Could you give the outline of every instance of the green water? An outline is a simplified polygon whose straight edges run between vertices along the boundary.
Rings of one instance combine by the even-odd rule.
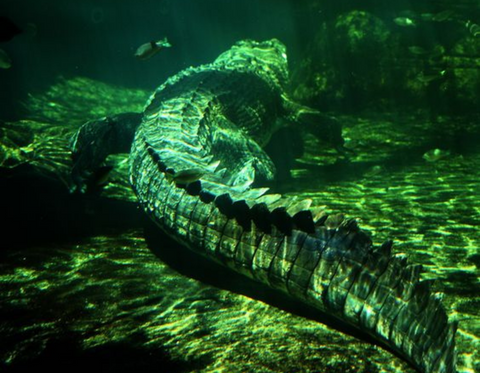
[[[273,37],[264,29],[255,36],[254,26],[237,24],[208,51],[179,46],[183,56],[168,70],[155,77],[149,67],[145,73],[152,82],[132,85],[135,74],[126,72],[128,83],[122,84],[121,74],[114,79],[108,74],[77,74],[59,69],[52,79],[31,90],[19,83],[14,117],[0,117],[0,183],[5,221],[0,260],[0,371],[13,372],[44,367],[59,371],[74,367],[88,369],[103,367],[104,371],[214,372],[412,372],[411,368],[387,351],[317,322],[292,306],[279,304],[249,291],[250,284],[228,286],[221,278],[229,275],[214,267],[212,279],[195,272],[179,247],[165,237],[157,237],[138,209],[128,183],[126,156],[120,155],[109,159],[116,166],[102,194],[81,199],[69,195],[70,137],[84,121],[110,114],[141,110],[151,90],[166,76],[221,52],[241,37]],[[340,155],[328,144],[306,136],[303,155],[294,162],[290,178],[274,186],[279,192],[312,200],[332,213],[341,212],[358,220],[361,227],[373,234],[375,245],[393,237],[395,251],[407,254],[410,263],[423,264],[423,278],[436,280],[432,289],[443,294],[443,303],[451,319],[460,321],[457,334],[458,372],[480,372],[480,147],[480,114],[477,107],[480,70],[480,40],[462,26],[465,17],[479,15],[479,5],[468,1],[413,5],[405,2],[391,9],[369,1],[365,9],[311,1],[296,5],[283,1],[272,15],[305,22],[299,27],[293,20],[283,32],[291,51],[292,97],[336,116],[342,124],[347,155]],[[419,21],[421,14],[435,14],[451,9],[453,14],[440,21]],[[397,17],[416,19],[417,27],[399,26],[392,21]],[[182,28],[182,11],[174,6],[176,32]],[[445,152],[438,159],[427,161],[425,154],[439,149]],[[255,20],[263,13],[250,2],[247,7]],[[208,18],[208,9],[220,9],[209,1],[200,16]],[[444,48],[441,55],[431,54],[437,44]],[[158,258],[157,250],[171,253],[169,258]],[[222,16],[227,17],[229,7],[222,5]]]

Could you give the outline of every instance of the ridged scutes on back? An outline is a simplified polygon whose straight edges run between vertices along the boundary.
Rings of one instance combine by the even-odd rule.
[[[379,247],[374,247],[368,234],[360,228],[354,220],[345,218],[343,214],[329,215],[311,205],[311,201],[266,194],[266,189],[250,187],[255,177],[272,175],[275,170],[261,146],[276,128],[273,122],[291,114],[288,110],[299,106],[286,101],[285,87],[288,80],[285,47],[275,39],[267,42],[242,41],[221,55],[213,63],[187,69],[166,81],[152,96],[145,111],[143,122],[137,131],[131,154],[131,180],[140,202],[151,217],[162,229],[193,250],[234,270],[284,292],[325,312],[366,333],[396,352],[420,371],[428,373],[456,373],[455,334],[457,324],[448,322],[447,314],[437,295],[432,293],[429,282],[421,280],[421,267],[408,263],[405,256],[392,253],[392,242],[388,241]],[[175,182],[175,175],[190,169],[202,169],[199,179],[186,184]]]

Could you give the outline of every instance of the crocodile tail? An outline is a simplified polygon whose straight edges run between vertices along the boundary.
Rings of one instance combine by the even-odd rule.
[[[327,228],[323,235],[330,236],[313,275],[313,282],[307,292],[311,300],[321,299],[324,308],[348,323],[372,336],[376,340],[411,363],[419,371],[429,373],[455,373],[456,360],[455,341],[457,322],[449,323],[447,315],[438,295],[431,292],[430,281],[420,280],[421,266],[409,264],[405,256],[401,254],[392,255],[392,242],[388,241],[379,247],[374,248],[365,233],[351,220],[345,222],[331,234]],[[328,268],[334,268],[334,275],[331,276]],[[330,263],[328,258],[335,258]]]
[[[369,291],[358,314],[360,328],[374,334],[381,340],[387,341],[388,345],[401,354],[416,367],[427,373],[456,373],[455,335],[458,323],[449,323],[446,311],[440,301],[439,295],[431,292],[429,281],[419,279],[422,266],[409,264],[403,255],[387,255],[389,259],[386,263],[384,272],[370,271],[379,275],[370,284]],[[391,243],[387,242],[368,260],[365,266],[367,272],[379,264],[379,257],[388,253]],[[351,305],[345,308],[345,313],[349,315],[355,308],[355,293],[362,285],[360,280],[358,285],[351,293],[353,298],[345,303]],[[366,294],[360,290],[357,294]]]
[[[244,275],[269,285],[317,308],[370,336],[380,345],[394,352],[422,373],[455,373],[456,360],[455,343],[456,323],[449,323],[447,315],[438,295],[432,293],[429,281],[420,280],[421,266],[409,264],[403,254],[392,254],[392,242],[388,241],[379,247],[373,247],[370,238],[353,220],[324,215],[311,227],[298,217],[308,211],[311,221],[313,214],[311,210],[301,210],[291,217],[289,213],[297,205],[309,207],[308,203],[259,192],[260,197],[247,198],[255,195],[256,187],[237,194],[232,187],[197,181],[197,190],[189,190],[188,186],[164,184],[168,190],[168,201],[159,204],[175,212],[156,216],[155,221],[159,222],[169,215],[176,216],[171,224],[159,224],[166,230],[176,229],[179,241]],[[147,154],[143,161],[157,163],[157,167],[148,167],[159,176],[143,178],[140,173],[132,172],[145,180],[147,188],[138,187],[139,199],[148,205],[153,202],[143,196],[154,194],[161,196],[167,193],[150,191],[151,180],[161,180],[169,169],[160,156],[148,143],[143,142]],[[140,186],[145,182],[132,180],[134,185]],[[199,227],[198,239],[192,238],[196,235],[194,227]],[[147,211],[157,212],[153,204]],[[187,223],[177,223],[181,216]],[[260,202],[269,199],[269,204]],[[185,227],[185,232],[178,227]],[[210,236],[206,241],[204,235]]]
[[[187,70],[170,79],[152,96],[146,109],[142,124],[137,131],[130,157],[131,165],[130,179],[141,204],[160,228],[191,249],[236,271],[310,304],[318,309],[371,336],[381,345],[395,352],[421,372],[432,373],[455,373],[455,323],[450,323],[437,295],[432,293],[429,282],[420,280],[421,267],[409,264],[403,255],[392,255],[391,241],[375,248],[368,236],[353,220],[344,220],[342,215],[328,217],[324,215],[317,218],[308,201],[299,203],[290,198],[266,194],[264,189],[250,188],[256,172],[254,160],[258,151],[245,146],[241,149],[248,157],[234,156],[227,170],[217,170],[212,160],[224,160],[217,154],[226,154],[218,149],[223,131],[238,134],[231,124],[255,124],[241,127],[245,129],[254,128],[253,133],[272,131],[267,120],[271,115],[284,116],[275,98],[282,93],[283,67],[258,72],[245,70],[245,59],[262,62],[269,59],[275,46],[252,44],[257,53],[243,55],[236,46],[230,54],[221,55],[215,64]],[[185,185],[168,182],[168,175],[197,168],[208,171],[199,180]]]

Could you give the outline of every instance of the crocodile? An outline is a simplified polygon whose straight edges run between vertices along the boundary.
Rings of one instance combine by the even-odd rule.
[[[328,215],[309,200],[302,200],[271,193],[257,182],[275,178],[276,166],[263,149],[273,134],[287,124],[310,126],[311,130],[322,125],[323,114],[293,102],[287,95],[288,74],[286,48],[280,41],[274,39],[260,42],[250,40],[240,41],[223,53],[212,63],[186,69],[171,77],[152,94],[142,114],[127,113],[88,122],[74,135],[72,146],[73,166],[72,177],[79,190],[91,171],[100,166],[109,153],[130,151],[130,181],[139,202],[148,216],[165,232],[183,245],[199,254],[314,308],[371,337],[378,343],[399,356],[421,373],[456,373],[455,335],[458,324],[449,320],[439,295],[432,291],[430,281],[421,279],[421,266],[408,263],[405,255],[393,253],[391,240],[375,247],[370,236],[355,221],[340,214]],[[338,131],[329,123],[327,133],[338,141]]]

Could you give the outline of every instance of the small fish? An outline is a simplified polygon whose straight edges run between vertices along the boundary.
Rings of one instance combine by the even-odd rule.
[[[22,33],[22,30],[12,22],[9,18],[2,16],[0,16],[0,42],[5,42],[9,41],[14,37],[19,34]]]
[[[171,47],[171,45],[168,41],[166,37],[164,39],[156,42],[154,41],[149,42],[144,44],[139,47],[135,53],[135,57],[141,60],[145,60],[150,58],[156,54],[162,49],[167,47]]]
[[[4,50],[0,49],[0,68],[7,69],[11,67],[12,63],[10,58],[6,52]]]
[[[445,10],[438,13],[424,13],[420,14],[420,18],[424,21],[443,22],[452,20],[453,17],[455,13],[451,10]]]
[[[432,20],[436,22],[442,22],[450,20],[454,14],[455,13],[451,10],[445,10],[433,15]]]
[[[423,159],[424,159],[428,162],[435,162],[439,160],[449,156],[451,151],[438,149],[433,149],[429,151],[428,151],[423,155]]]
[[[445,49],[442,45],[436,44],[432,49],[428,50],[422,47],[418,46],[412,46],[408,47],[408,49],[412,54],[420,56],[426,56],[436,58],[444,55],[445,53]]]
[[[198,180],[205,174],[205,170],[197,168],[191,168],[193,169],[188,169],[177,172],[174,174],[167,173],[165,174],[167,179],[171,182],[175,182],[177,184],[185,184],[185,185],[189,184]]]
[[[480,37],[480,27],[479,25],[472,22],[473,21],[468,20],[465,25],[466,27],[469,31],[474,37]]]
[[[420,16],[421,20],[426,21],[433,21],[433,20],[435,16],[435,14],[431,13],[424,13],[420,14]]]
[[[416,27],[416,22],[410,18],[406,17],[397,17],[393,19],[394,23],[402,27]]]
[[[447,71],[445,70],[441,70],[443,71],[434,72],[427,74],[423,71],[418,74],[415,78],[417,81],[425,85],[427,85],[432,82],[442,78],[446,78],[446,75]]]
[[[407,48],[410,52],[411,53],[415,55],[424,55],[428,53],[429,52],[422,47],[418,46],[411,46]]]

